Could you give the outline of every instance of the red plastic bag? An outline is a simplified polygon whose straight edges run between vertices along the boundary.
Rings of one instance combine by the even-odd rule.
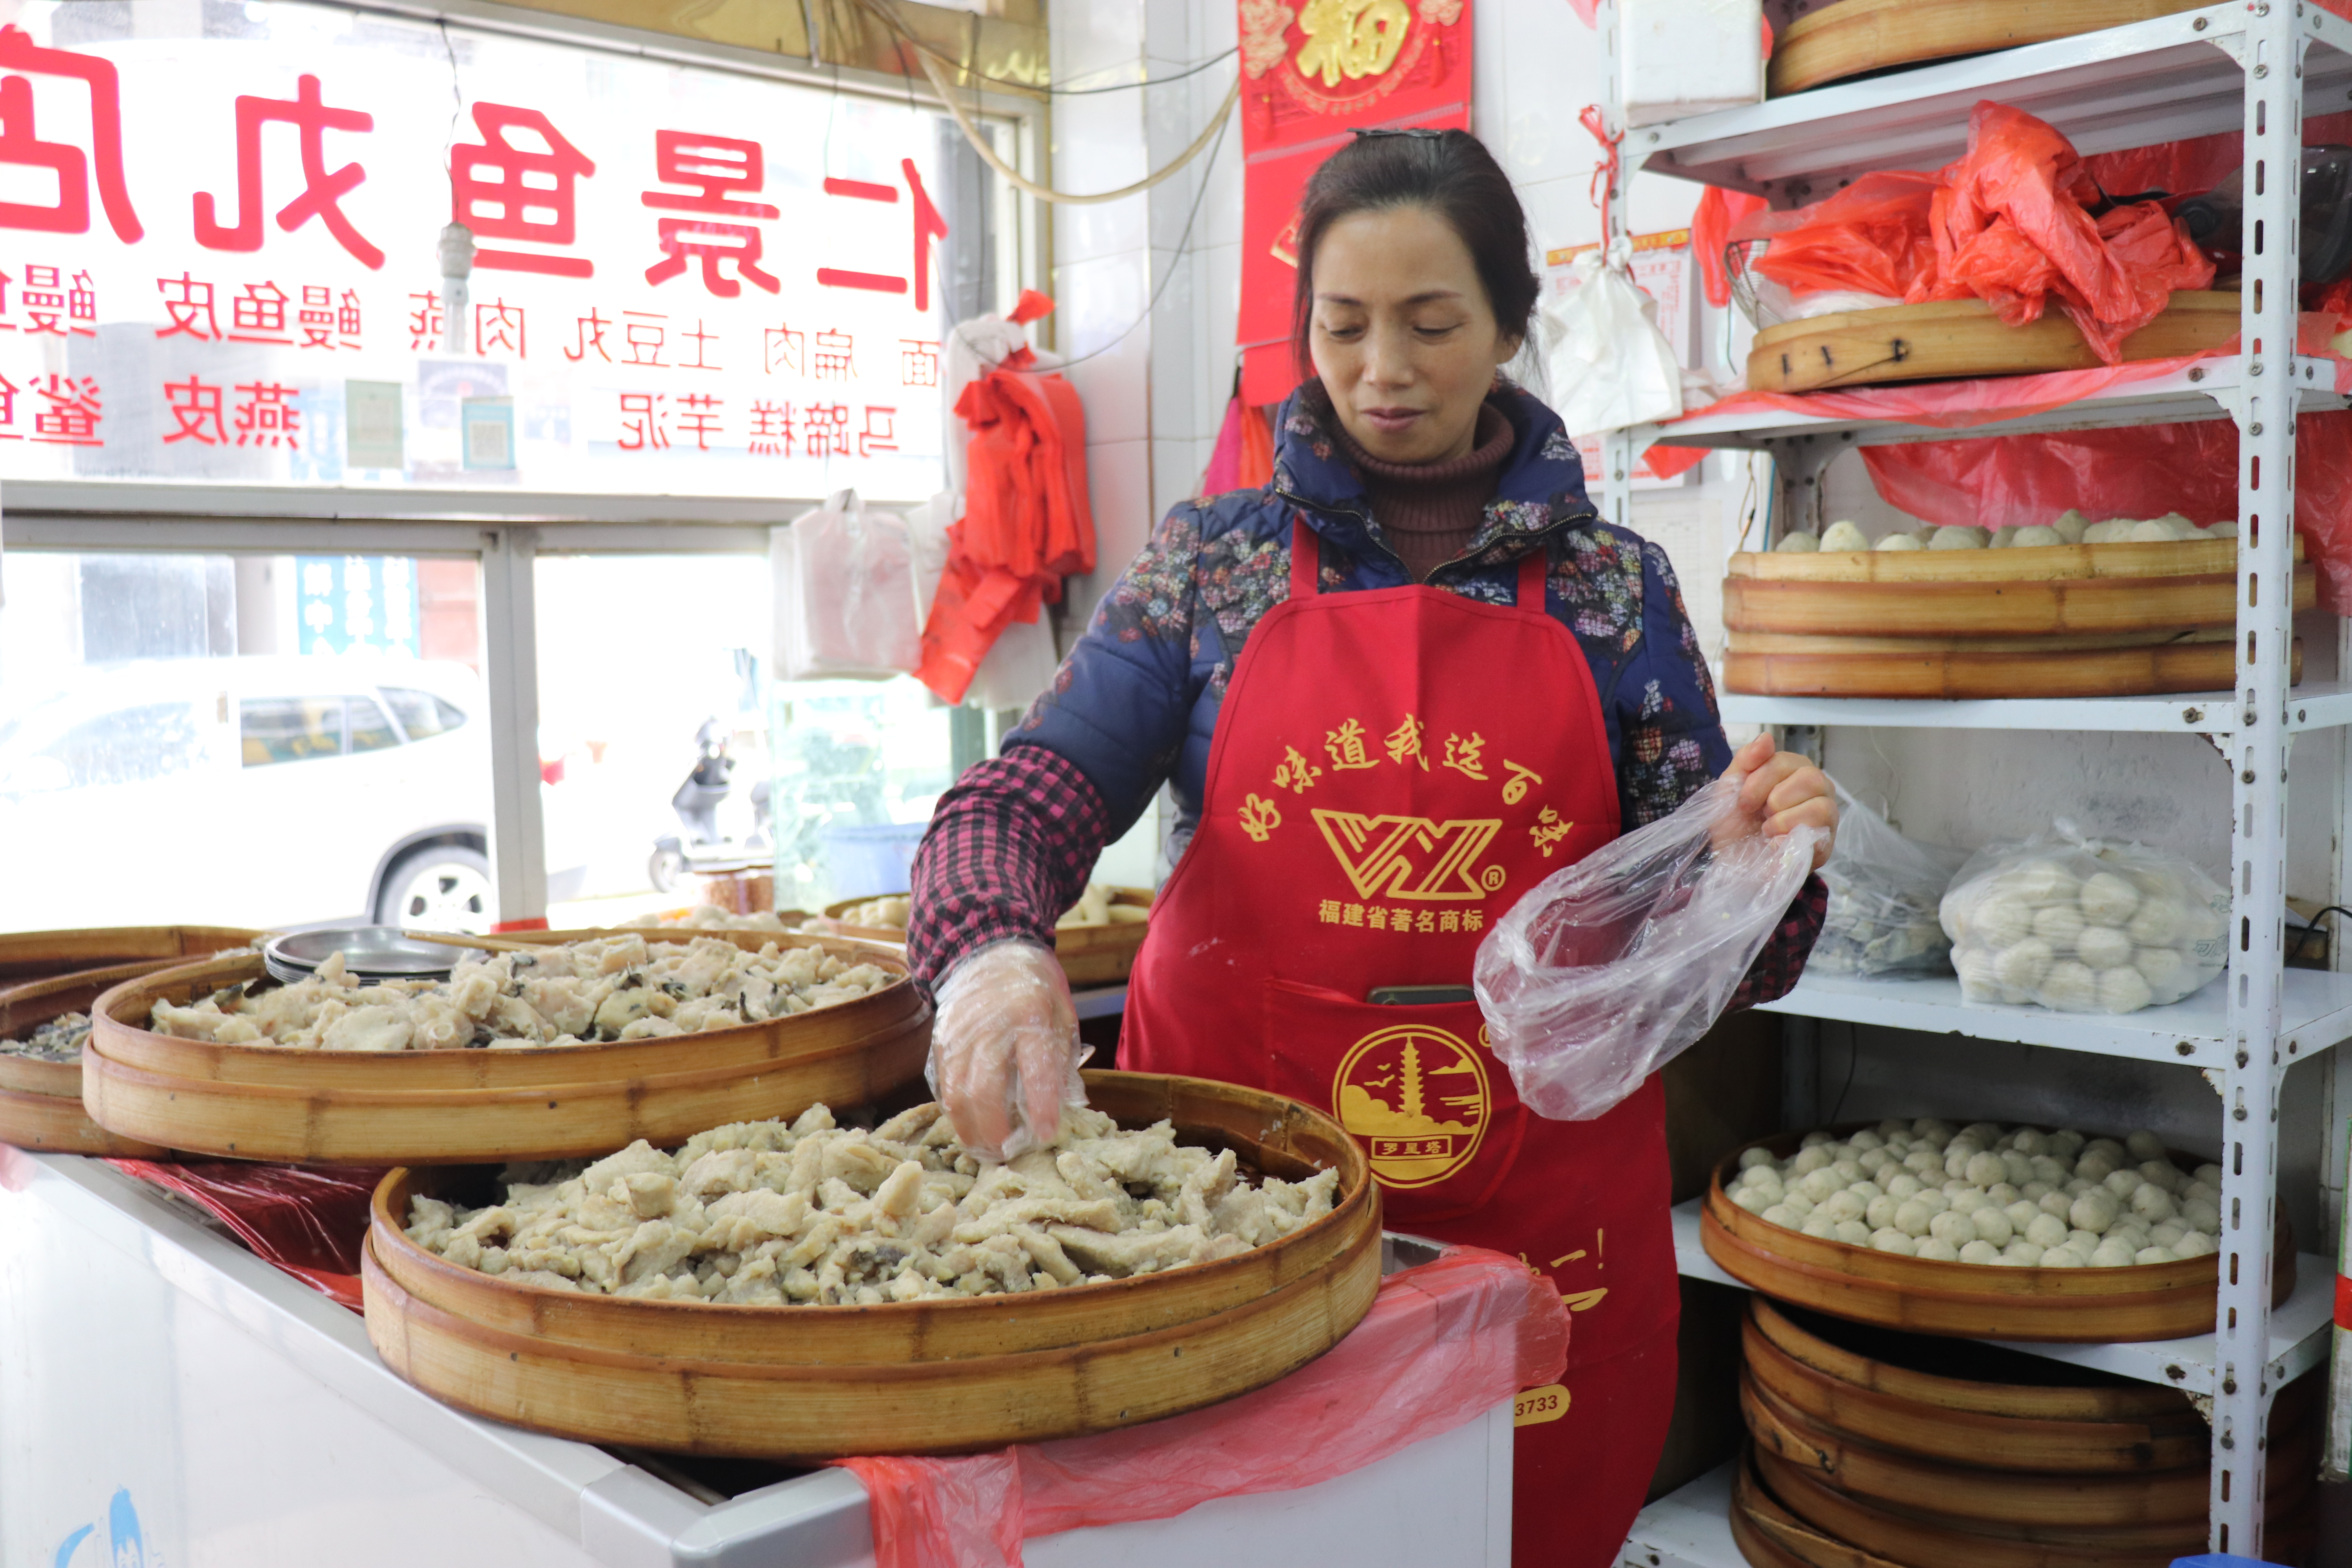
[[[1891,170],[1863,175],[1844,191],[1805,208],[1789,212],[1757,212],[1731,226],[1731,240],[1769,239],[1769,249],[1751,264],[1754,270],[1781,282],[1797,295],[1843,289],[1902,298],[1915,279],[1934,267],[1934,246],[1929,225],[1937,175]]]
[[[1880,497],[1906,512],[1941,526],[1971,523],[1985,527],[2042,522],[2072,507],[2096,521],[2110,517],[2157,517],[2175,510],[2201,525],[2237,517],[2238,437],[2231,421],[2212,421],[1864,447],[1864,458]],[[2320,607],[2338,616],[2352,608],[2352,411],[2302,414],[2296,423],[2296,523],[2317,571]]]
[[[1729,305],[1731,297],[1723,253],[1733,226],[1766,209],[1767,205],[1763,197],[1711,185],[1706,186],[1689,224],[1692,246],[1697,257],[1706,298],[1709,305],[1720,309]]]
[[[124,1173],[191,1199],[228,1226],[257,1257],[354,1311],[361,1310],[360,1253],[369,1226],[372,1194],[385,1173],[383,1169],[271,1165],[232,1161],[171,1163],[132,1159],[110,1159],[107,1163]]]
[[[1274,1384],[1213,1407],[1122,1431],[960,1458],[865,1458],[841,1460],[869,1489],[877,1568],[1020,1568],[1023,1539],[1079,1528],[1174,1516],[1216,1498],[1299,1489],[1352,1472],[1469,1420],[1523,1389],[1557,1382],[1565,1369],[1570,1321],[1551,1285],[1516,1259],[1478,1248],[1453,1247],[1431,1262],[1386,1278],[1367,1317],[1332,1351]]]

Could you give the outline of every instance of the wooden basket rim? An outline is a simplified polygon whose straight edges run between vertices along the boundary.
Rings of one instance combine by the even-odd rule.
[[[666,1311],[728,1314],[736,1321],[763,1324],[801,1322],[843,1324],[873,1313],[1000,1312],[1024,1298],[1003,1294],[846,1306],[793,1305],[788,1307],[617,1297],[510,1281],[456,1265],[414,1242],[392,1213],[394,1198],[409,1196],[415,1168],[401,1165],[388,1171],[371,1197],[371,1237],[380,1236],[402,1256],[404,1266],[472,1284],[486,1280],[523,1296],[552,1298],[572,1305],[585,1301],[620,1315]],[[1355,1209],[1374,1197],[1369,1163],[1356,1141],[1336,1120],[1308,1105],[1262,1091],[1182,1076],[1087,1069],[1082,1075],[1091,1089],[1157,1081],[1176,1085],[1197,1084],[1264,1100],[1284,1109],[1284,1121],[1297,1121],[1323,1134],[1340,1151],[1340,1189],[1329,1212],[1269,1246],[1307,1237],[1353,1220]],[[1056,1288],[1054,1298],[1064,1300],[1086,1291],[1087,1300],[1109,1300],[1117,1292],[1132,1293],[1177,1270]],[[1206,1271],[1238,1272],[1265,1249],[1255,1248],[1233,1258],[1183,1267],[1185,1276],[1214,1278]]]

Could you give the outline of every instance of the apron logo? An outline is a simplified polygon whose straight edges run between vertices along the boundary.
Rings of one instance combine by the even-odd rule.
[[[1430,900],[1475,900],[1499,889],[1507,879],[1504,868],[1492,864],[1474,873],[1471,868],[1504,826],[1500,819],[1450,820],[1441,824],[1430,818],[1392,815],[1376,816],[1317,808],[1311,814],[1358,896]]]
[[[1435,1184],[1468,1164],[1484,1136],[1489,1111],[1489,1089],[1485,1067],[1472,1049],[1452,1032],[1421,1024],[1384,1028],[1360,1040],[1347,1054],[1335,1075],[1332,1098],[1338,1118],[1350,1133],[1364,1141],[1374,1175],[1386,1187],[1408,1189]]]

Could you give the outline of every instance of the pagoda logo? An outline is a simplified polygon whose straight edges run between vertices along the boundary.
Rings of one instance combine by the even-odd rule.
[[[1364,1141],[1374,1174],[1383,1185],[1399,1189],[1421,1188],[1441,1182],[1467,1165],[1482,1141],[1490,1114],[1489,1088],[1486,1069],[1475,1050],[1452,1032],[1423,1024],[1385,1028],[1361,1039],[1348,1052],[1334,1079],[1334,1110],[1349,1132]]]

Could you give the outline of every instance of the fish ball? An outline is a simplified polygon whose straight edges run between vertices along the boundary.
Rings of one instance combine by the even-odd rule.
[[[1943,1157],[1937,1151],[1923,1148],[1916,1148],[1904,1154],[1902,1164],[1918,1177],[1933,1171],[1940,1175],[1943,1164]]]
[[[2002,1206],[2006,1207],[2008,1202],[2022,1201],[2039,1205],[2042,1199],[2055,1190],[2052,1184],[2038,1179],[2014,1190],[2016,1194],[2003,1202]]]
[[[2076,1131],[2063,1129],[2050,1134],[2050,1152],[2053,1157],[2063,1160],[2072,1160],[2080,1153],[2085,1143],[2084,1136]]]
[[[2079,898],[2080,911],[2093,925],[2123,926],[2134,916],[2141,901],[2140,889],[2127,879],[2112,871],[2099,871],[2084,880]]]
[[[2035,910],[2032,922],[2034,934],[2049,945],[2053,953],[2063,954],[2074,952],[2085,927],[2085,922],[2080,910],[2074,903],[2052,903]]]
[[[1992,974],[2000,984],[2015,990],[2030,992],[2040,985],[2055,954],[2048,942],[2032,937],[2026,937],[1993,953],[1991,957]]]
[[[2077,1176],[2070,1178],[2061,1188],[2070,1199],[2081,1196],[2087,1193],[2097,1190],[2104,1190],[2097,1184]]]
[[[2116,1240],[2104,1240],[2092,1256],[2091,1266],[2096,1268],[2116,1268],[2131,1266],[2135,1258],[2135,1250],[2124,1242]]]
[[[1850,1158],[1838,1158],[1828,1168],[1836,1174],[1842,1184],[1849,1186],[1864,1178],[1864,1173],[1860,1164]]]
[[[2090,1231],[2079,1227],[2070,1230],[2065,1246],[2078,1252],[2087,1261],[2102,1240],[2100,1236]]]
[[[2005,1179],[2007,1173],[2003,1161],[1997,1155],[1988,1152],[1976,1154],[1969,1158],[1962,1173],[1965,1179],[1979,1187],[1988,1187]]]
[[[1997,1206],[2006,1208],[2009,1205],[2028,1196],[2021,1189],[2013,1184],[2004,1181],[1984,1189],[1986,1200]]]
[[[2187,921],[2187,908],[2180,900],[2167,897],[2148,897],[2142,900],[2126,925],[2127,933],[2135,943],[2143,946],[2167,946],[2176,941]]]
[[[1780,1203],[1801,1216],[1810,1215],[1815,1207],[1813,1202],[1800,1192],[1790,1192],[1783,1196]]]
[[[2063,1182],[2068,1174],[2068,1165],[2055,1158],[2046,1155],[2031,1156],[2031,1163],[2035,1180],[2053,1186]]]
[[[1997,1154],[2004,1168],[2003,1184],[1988,1184],[1989,1187],[1993,1184],[2006,1184],[2013,1188],[2019,1188],[2034,1179],[2035,1173],[2032,1163],[2025,1156],[2013,1151],[2005,1151]]]
[[[1884,1189],[1874,1183],[1865,1179],[1851,1184],[1846,1190],[1853,1195],[1863,1201],[1865,1205],[1884,1194]]]
[[[2063,1246],[2045,1250],[2042,1258],[2040,1266],[2043,1268],[2077,1268],[2084,1266],[2085,1259],[2083,1255],[2072,1247]]]
[[[1980,1146],[1989,1147],[2005,1142],[2008,1136],[2008,1130],[1997,1123],[1987,1121],[1972,1122],[1962,1130],[1962,1135],[1975,1140]]]
[[[1915,1251],[1915,1243],[1911,1237],[1900,1230],[1892,1228],[1881,1228],[1872,1233],[1868,1242],[1873,1249],[1900,1256],[1912,1256]]]
[[[1808,1217],[1801,1227],[1801,1235],[1820,1239],[1832,1240],[1836,1238],[1835,1224],[1823,1215],[1816,1214]]]
[[[1962,1212],[1969,1212],[1991,1203],[1984,1190],[1964,1181],[1957,1179],[1944,1184],[1943,1194],[1950,1208]]]
[[[2000,1250],[1985,1240],[1972,1240],[1960,1247],[1958,1260],[1967,1263],[1984,1265],[1994,1263],[2001,1255]]]
[[[2158,1157],[2145,1160],[2137,1167],[2145,1181],[2178,1196],[2189,1183],[2189,1179],[2166,1158]]]
[[[2085,1151],[2076,1161],[2074,1173],[2077,1178],[2095,1183],[2102,1181],[2117,1167],[2119,1161],[2105,1152],[2095,1148]]]
[[[1934,1215],[1927,1226],[1926,1233],[1956,1247],[1961,1247],[1983,1235],[1971,1215],[1954,1211]]]
[[[2095,973],[2082,963],[2072,961],[2060,961],[2052,965],[2035,995],[2043,1006],[2061,1012],[2084,1012],[2091,1010],[2097,1002],[2097,981]]]
[[[2238,536],[2238,522],[2234,520],[2224,520],[2201,529],[2201,532],[2207,539],[2220,539],[2235,540]]]
[[[1868,539],[1856,524],[1849,521],[1838,521],[1831,523],[1820,535],[1819,549],[1823,552],[1852,552],[1870,549]]]
[[[2117,1201],[2119,1205],[2129,1201],[2133,1194],[2147,1183],[2135,1167],[2125,1167],[2111,1173],[2102,1184]]]
[[[1886,1141],[1878,1131],[1869,1129],[1864,1129],[1850,1135],[1847,1141],[1850,1147],[1859,1152],[1884,1148]]]
[[[2137,1265],[2151,1265],[2177,1261],[2179,1257],[2169,1248],[2159,1245],[2150,1245],[2137,1251],[2132,1261]]]
[[[1774,1163],[1774,1156],[1769,1149],[1759,1146],[1743,1151],[1738,1161],[1738,1167],[1743,1173]]]
[[[2190,1178],[2177,1195],[2183,1199],[2201,1199],[2217,1203],[2221,1194],[2219,1189],[2201,1179]]]
[[[2069,1217],[2074,1226],[2095,1235],[2103,1234],[2114,1225],[2119,1212],[2117,1204],[2111,1195],[2104,1192],[2095,1192],[2075,1199],[2070,1209]]]
[[[2045,1248],[2025,1240],[2015,1240],[2003,1249],[2000,1261],[2010,1266],[2023,1267],[2037,1267],[2042,1264]]]
[[[2097,1002],[2100,1009],[2110,1014],[2128,1014],[2148,1005],[2153,999],[2153,992],[2147,980],[2138,970],[2126,965],[2097,971]]]
[[[1898,1201],[1890,1196],[1882,1194],[1869,1201],[1863,1216],[1874,1232],[1893,1226],[1895,1215],[1899,1206]]]
[[[2075,951],[2083,962],[2095,970],[2104,971],[2129,965],[2134,946],[2124,931],[2111,925],[2087,925],[2076,939]]]
[[[1799,1229],[1804,1217],[1798,1215],[1785,1205],[1774,1205],[1762,1210],[1760,1217],[1769,1223],[1786,1228]]]
[[[1910,1201],[1923,1205],[1930,1215],[1944,1212],[1954,1206],[1949,1198],[1938,1190],[1924,1189]]]
[[[1731,1195],[1731,1202],[1748,1212],[1759,1214],[1771,1204],[1771,1200],[1765,1194],[1754,1189],[1742,1187]]]
[[[2014,945],[2032,932],[2033,908],[2025,899],[2007,893],[1998,893],[1978,901],[1967,921],[1967,933],[1972,941],[1990,949],[2005,949]]]
[[[2193,1173],[2196,1180],[2205,1184],[2218,1193],[2224,1180],[2224,1172],[2217,1163],[2206,1163],[2196,1167]]]
[[[1794,1174],[1802,1177],[1829,1165],[1832,1159],[1822,1145],[1816,1144],[1803,1147],[1790,1163],[1790,1169]]]
[[[1925,548],[1918,539],[1908,533],[1893,533],[1881,539],[1871,548],[1879,552],[1917,551]]]
[[[2038,1130],[2030,1127],[2021,1129],[2008,1139],[2010,1147],[2029,1157],[2049,1152],[2047,1135]]]
[[[2218,1204],[2204,1198],[2189,1198],[2179,1202],[2177,1211],[2179,1218],[2189,1228],[2210,1233],[2218,1230],[2221,1217]]]
[[[1861,1219],[1866,1211],[1866,1205],[1850,1192],[1841,1191],[1832,1194],[1818,1205],[1817,1211],[1836,1222]]]
[[[2027,1226],[2023,1234],[2026,1240],[2044,1248],[2061,1245],[2065,1241],[2070,1228],[2065,1220],[2047,1213],[2036,1216]]]
[[[1800,1146],[1801,1150],[1817,1147],[1825,1147],[1836,1142],[1835,1135],[1826,1131],[1815,1130],[1801,1135]]]
[[[2088,524],[2084,531],[2081,542],[2090,544],[2121,542],[2136,525],[2136,520],[2108,520]]]
[[[2217,1248],[2215,1237],[2201,1228],[2188,1230],[2171,1248],[2177,1258],[2183,1259],[2211,1255]]]
[[[2010,548],[2031,548],[2053,546],[2067,542],[2062,532],[2052,527],[2041,525],[2026,525],[2016,529],[2009,542]]]
[[[2056,1216],[2063,1219],[2070,1216],[2074,1199],[2069,1195],[2060,1192],[2051,1192],[2036,1201],[2036,1205],[2043,1214]]]
[[[2156,1245],[2173,1247],[2190,1227],[2183,1225],[2175,1220],[2167,1220],[2154,1226],[2150,1232],[2150,1240]]]
[[[1870,1237],[1869,1227],[1857,1218],[1837,1221],[1835,1226],[1835,1239],[1847,1245],[1857,1246],[1866,1246]]]
[[[1921,1117],[1914,1120],[1910,1125],[1910,1131],[1915,1137],[1932,1140],[1948,1141],[1954,1131],[1951,1126],[1940,1118],[1931,1117]]]
[[[1915,1199],[1899,1202],[1893,1218],[1894,1226],[1915,1237],[1930,1233],[1935,1220],[1944,1216],[1930,1210],[1923,1204]]]
[[[2189,977],[2187,962],[2178,949],[2168,946],[2136,947],[2132,961],[2133,966],[2148,986],[2151,995],[2179,996]]]
[[[2137,1162],[2166,1158],[2168,1151],[2163,1139],[2149,1130],[2143,1129],[2131,1131],[2124,1142],[2125,1150]]]
[[[1885,1187],[1888,1195],[1899,1201],[1913,1197],[1923,1189],[1917,1175],[1906,1172],[1888,1178]]]
[[[1834,1173],[1826,1167],[1819,1167],[1804,1175],[1798,1184],[1798,1189],[1817,1204],[1825,1201],[1843,1188]]]
[[[2018,525],[2005,525],[1994,530],[1988,547],[1997,549],[2012,547],[2015,537],[2020,531]]]
[[[1948,1243],[1931,1237],[1916,1241],[1914,1257],[1942,1262],[1959,1262],[1959,1250]]]
[[[2088,522],[2078,510],[2070,509],[2053,520],[2050,527],[2068,543],[2081,543]]]
[[[2074,903],[2078,899],[2082,880],[2064,865],[2054,860],[2034,859],[2019,862],[2000,871],[1993,879],[2000,892],[2018,896],[2035,908],[2053,903]]]
[[[1975,1237],[2000,1246],[2006,1245],[2019,1228],[2012,1216],[2003,1210],[1987,1205],[1966,1216]],[[1967,1237],[1950,1237],[1958,1245],[1963,1244]]]
[[[2168,522],[2161,520],[2148,520],[2135,523],[2126,537],[2126,542],[2179,542],[2181,537]]]
[[[1983,549],[1989,547],[1990,534],[1988,530],[1975,525],[1954,525],[1937,528],[1928,543],[1930,550]]]
[[[1822,548],[1820,538],[1809,531],[1798,530],[1786,534],[1773,546],[1776,553],[1809,553],[1817,552]]]
[[[2144,1184],[2130,1194],[2132,1214],[2152,1225],[2171,1218],[2177,1211],[2171,1195],[2154,1184]]]

